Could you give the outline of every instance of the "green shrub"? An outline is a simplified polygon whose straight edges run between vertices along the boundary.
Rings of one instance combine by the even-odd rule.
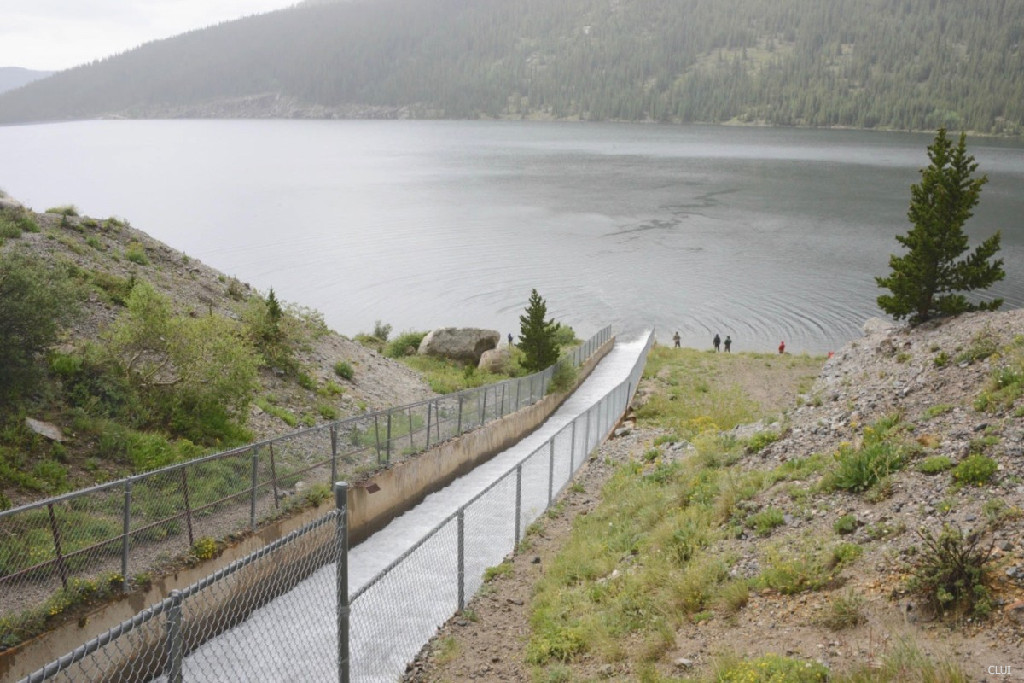
[[[973,531],[965,536],[959,527],[945,524],[937,537],[926,529],[918,532],[922,540],[922,547],[913,566],[909,587],[911,591],[923,597],[929,607],[940,614],[952,609],[969,611],[978,616],[986,616],[992,606],[989,592],[986,587],[987,569],[992,556],[994,542],[983,543],[984,530]]]
[[[747,518],[747,526],[755,530],[759,535],[764,536],[770,535],[773,529],[784,524],[784,515],[782,511],[773,507],[769,507],[757,513],[752,515]]]
[[[724,658],[716,664],[714,678],[718,683],[768,683],[772,682],[801,683],[823,683],[829,679],[829,669],[822,664],[770,653],[755,659],[741,660],[731,657]]]
[[[863,609],[865,601],[862,596],[852,591],[847,591],[842,594],[832,598],[829,605],[829,609],[824,619],[824,624],[829,628],[836,631],[860,625],[866,621]]]
[[[747,452],[752,453],[759,453],[771,444],[779,440],[781,437],[779,433],[771,430],[765,430],[755,434],[747,441],[746,448]]]
[[[944,351],[940,351],[933,359],[933,364],[937,367],[942,368],[949,364],[950,360],[949,355]]]
[[[392,326],[389,324],[383,323],[379,320],[375,320],[374,327],[373,336],[379,339],[383,342],[387,342],[389,336],[392,330]]]
[[[331,421],[338,419],[339,415],[337,408],[328,404],[320,404],[317,408],[318,412],[323,419]]]
[[[998,465],[992,458],[982,455],[972,455],[960,462],[952,471],[953,479],[959,483],[981,486],[987,483],[998,469]]]
[[[944,455],[935,455],[927,458],[919,462],[916,467],[919,472],[929,476],[933,476],[941,473],[949,469],[953,466],[949,457]]]
[[[900,447],[890,441],[876,441],[866,444],[861,449],[853,449],[849,447],[841,447],[838,456],[837,468],[831,474],[828,480],[829,487],[854,492],[864,492],[888,476],[902,467],[904,459]]]
[[[575,383],[578,375],[577,369],[567,359],[563,359],[555,364],[551,379],[548,385],[548,393],[565,393],[571,390]]]
[[[989,329],[984,329],[978,333],[972,338],[970,346],[959,354],[956,359],[956,363],[973,363],[986,359],[998,351],[998,339]]]
[[[422,332],[411,331],[402,333],[384,347],[384,355],[390,358],[399,358],[415,354],[427,332]]]
[[[149,261],[144,248],[140,242],[132,242],[125,248],[125,257],[127,260],[142,266],[148,265]]]
[[[203,537],[195,541],[191,548],[190,552],[198,561],[207,560],[215,557],[219,549],[219,545],[215,539],[208,537]]]
[[[307,373],[303,371],[300,371],[297,376],[297,382],[301,388],[311,391],[316,391],[317,387],[316,381]]]
[[[79,214],[78,210],[74,205],[70,204],[57,206],[46,209],[45,213],[66,216],[77,217]]]
[[[337,361],[334,365],[334,371],[337,376],[343,379],[350,381],[354,378],[354,369],[347,361]]]
[[[854,533],[858,526],[858,520],[854,515],[848,514],[837,519],[833,526],[835,532],[840,535],[846,535]]]

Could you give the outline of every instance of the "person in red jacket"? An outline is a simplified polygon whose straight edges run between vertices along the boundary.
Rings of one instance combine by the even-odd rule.
[[[778,350],[779,354],[784,354],[785,350],[785,345],[784,341],[780,341],[780,346],[779,344]]]

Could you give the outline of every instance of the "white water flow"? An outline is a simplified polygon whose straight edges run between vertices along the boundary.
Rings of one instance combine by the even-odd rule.
[[[539,429],[399,517],[349,552],[349,593],[352,597],[350,637],[352,681],[394,681],[436,629],[457,610],[457,520],[441,524],[465,505],[465,600],[479,588],[485,568],[499,564],[514,546],[515,524],[516,466],[521,464],[521,530],[546,509],[552,478],[555,492],[569,480],[574,466],[584,461],[586,447],[595,448],[614,422],[611,412],[593,409],[616,388],[623,401],[614,408],[621,412],[629,388],[623,386],[643,350],[649,334],[645,332],[638,340],[617,343],[583,383]],[[265,605],[242,624],[203,645],[187,657],[182,667],[187,681],[211,681],[242,676],[254,680],[337,680],[336,565],[321,568],[290,592]],[[436,527],[438,531],[381,579],[370,584],[379,573],[409,551]],[[548,464],[555,461],[557,449],[558,473]]]

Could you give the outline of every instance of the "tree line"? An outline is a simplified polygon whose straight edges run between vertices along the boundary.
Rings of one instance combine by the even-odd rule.
[[[402,108],[404,115],[425,118],[528,117],[675,122],[754,122],[770,124],[928,130],[943,127],[1017,136],[1024,120],[1024,55],[1022,51],[1024,0],[991,0],[982,4],[943,0],[608,0],[373,0],[300,6],[184,34],[64,72],[0,96],[0,122],[96,117],[105,115],[160,116],[179,109],[267,93],[288,97],[307,111],[338,114],[358,108]]]

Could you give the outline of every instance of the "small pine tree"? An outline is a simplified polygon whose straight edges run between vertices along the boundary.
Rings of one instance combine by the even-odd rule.
[[[561,326],[552,319],[545,321],[546,312],[546,303],[534,288],[524,315],[520,316],[521,325],[519,347],[524,353],[523,367],[532,372],[544,369],[552,365],[558,360],[559,350],[555,340],[556,334]]]
[[[986,176],[971,178],[978,166],[973,155],[966,154],[966,136],[962,133],[955,149],[942,128],[927,151],[932,164],[921,170],[921,182],[911,186],[911,201],[908,217],[914,226],[907,234],[895,237],[909,252],[901,256],[891,255],[889,263],[892,272],[889,276],[875,278],[879,287],[889,289],[891,293],[879,296],[877,302],[880,308],[898,320],[909,316],[911,324],[919,324],[937,315],[952,315],[975,310],[996,310],[1002,303],[1002,298],[979,304],[970,303],[961,292],[987,288],[1005,277],[1002,259],[991,260],[1000,247],[1000,232],[981,243],[966,259],[957,260],[968,248],[968,238],[962,227],[973,214],[972,209],[978,204],[982,186],[988,181]]]

